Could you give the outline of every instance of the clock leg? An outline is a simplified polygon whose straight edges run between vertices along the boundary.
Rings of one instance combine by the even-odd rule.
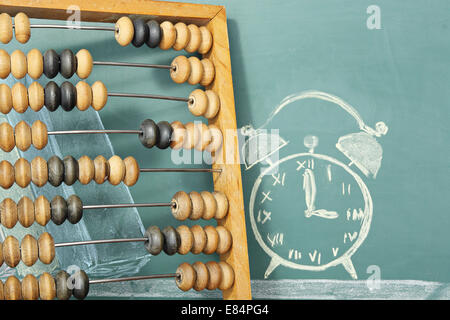
[[[350,258],[351,257],[346,257],[344,258],[343,259],[342,264],[346,271],[349,273],[352,278],[352,279],[356,280],[358,279],[356,271],[352,262]]]
[[[281,263],[277,257],[275,255],[271,260],[268,267],[267,268],[266,272],[264,274],[264,279],[267,279],[269,276],[274,270],[274,269],[278,267]]]

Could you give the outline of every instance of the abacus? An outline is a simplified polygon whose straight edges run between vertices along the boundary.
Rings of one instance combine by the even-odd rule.
[[[51,113],[60,106],[64,111],[93,109],[101,112],[110,97],[122,97],[172,100],[186,103],[192,115],[207,118],[208,125],[196,121],[183,124],[175,119],[157,122],[147,118],[138,129],[108,130],[68,130],[50,131],[41,120],[33,123],[19,122],[14,128],[7,123],[0,124],[0,148],[7,153],[16,148],[23,151],[33,147],[40,150],[46,147],[49,135],[108,133],[136,134],[146,148],[196,149],[209,151],[214,159],[211,169],[181,168],[141,168],[132,156],[122,159],[116,155],[108,159],[100,155],[94,159],[84,156],[77,160],[68,154],[64,159],[54,156],[46,160],[41,157],[30,159],[19,158],[14,165],[5,160],[0,162],[0,186],[6,189],[15,184],[23,188],[31,183],[39,187],[47,183],[53,186],[76,183],[87,184],[91,182],[134,185],[142,172],[205,172],[213,174],[214,191],[178,191],[169,202],[151,203],[83,204],[83,201],[96,202],[73,195],[65,199],[58,195],[51,200],[42,195],[33,200],[25,196],[16,203],[10,199],[2,199],[0,206],[0,221],[5,228],[13,228],[18,222],[25,228],[36,222],[44,227],[50,220],[57,226],[67,220],[73,224],[79,223],[85,212],[101,208],[154,207],[168,207],[176,220],[217,220],[217,226],[185,226],[160,228],[154,223],[141,238],[108,239],[55,243],[50,233],[43,233],[38,239],[28,234],[21,241],[9,235],[0,246],[0,263],[13,267],[21,261],[29,267],[38,261],[49,263],[54,259],[56,247],[60,247],[122,242],[143,242],[148,252],[154,256],[162,252],[168,255],[192,253],[197,254],[219,254],[220,261],[181,263],[172,273],[120,278],[90,279],[84,270],[79,270],[75,275],[72,289],[68,286],[70,275],[62,269],[55,276],[45,272],[38,277],[29,274],[21,280],[12,275],[0,287],[0,299],[67,299],[72,296],[83,300],[88,294],[89,286],[99,283],[159,278],[174,278],[177,286],[182,290],[222,289],[223,299],[251,299],[251,293],[241,175],[238,148],[235,137],[225,134],[226,130],[237,131],[226,15],[223,6],[151,1],[126,1],[118,6],[107,0],[76,2],[81,11],[81,22],[103,22],[111,25],[102,27],[81,25],[70,32],[110,32],[120,46],[132,45],[147,50],[174,50],[202,54],[202,59],[182,54],[163,65],[134,62],[96,61],[87,49],[74,53],[70,48],[58,53],[50,48],[44,52],[34,49],[26,53],[20,50],[9,53],[0,48],[0,77],[4,79],[11,74],[18,80],[28,75],[34,79],[45,77],[52,80],[59,72],[66,80],[77,74],[83,80],[89,76],[94,65],[133,68],[153,68],[165,70],[174,83],[201,84],[205,89],[195,89],[187,98],[147,93],[110,92],[100,80],[90,86],[82,80],[74,85],[69,80],[59,85],[50,80],[44,87],[35,81],[28,88],[19,82],[10,88],[4,84],[0,85],[0,113],[7,114],[13,110],[20,114],[29,109],[38,112],[45,106]],[[59,29],[74,29],[64,24],[35,24],[31,19],[67,20],[67,7],[75,3],[68,0],[54,1],[0,0],[0,42],[7,44],[14,38],[22,44],[33,38],[32,34],[46,28]]]

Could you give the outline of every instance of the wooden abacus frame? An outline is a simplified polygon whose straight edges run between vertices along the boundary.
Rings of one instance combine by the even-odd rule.
[[[213,44],[211,50],[204,56],[213,62],[215,67],[215,79],[207,88],[216,92],[220,96],[221,106],[219,114],[208,123],[217,125],[223,133],[223,146],[219,154],[214,155],[216,159],[221,159],[213,164],[213,168],[222,169],[222,173],[213,173],[214,189],[225,193],[229,201],[229,212],[226,218],[217,223],[224,226],[233,234],[233,245],[231,251],[219,258],[228,263],[233,267],[235,274],[235,281],[233,287],[223,292],[223,299],[251,299],[250,277],[248,256],[242,183],[237,138],[237,129],[227,25],[226,12],[223,6],[169,2],[146,0],[113,1],[105,0],[0,0],[1,12],[5,12],[13,16],[20,12],[24,12],[31,18],[65,20],[69,17],[74,6],[78,6],[81,12],[80,20],[90,22],[109,22],[114,23],[122,16],[139,16],[154,19],[160,22],[167,20],[173,22],[193,23],[197,25],[205,25],[213,35]]]

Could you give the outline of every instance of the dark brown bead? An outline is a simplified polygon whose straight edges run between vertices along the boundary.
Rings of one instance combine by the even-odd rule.
[[[60,185],[64,179],[64,164],[62,160],[58,157],[57,156],[53,156],[47,161],[48,171],[48,182],[52,185],[56,187]]]
[[[67,203],[64,198],[60,197],[62,196],[57,195],[52,199],[51,204],[51,218],[53,222],[57,225],[61,225],[66,219],[68,210]]]
[[[79,170],[78,161],[73,157],[69,155],[65,157],[63,161],[64,165],[64,183],[68,185],[72,185],[78,180],[78,176]]]
[[[176,229],[171,226],[168,226],[162,230],[162,232],[164,236],[164,241],[163,248],[164,252],[168,255],[172,255],[176,253],[181,244],[181,240],[180,236],[176,230]]]
[[[164,237],[160,230],[157,226],[150,226],[146,231],[144,237],[148,239],[149,240],[145,241],[145,246],[148,252],[153,255],[157,255],[162,251],[164,242]]]

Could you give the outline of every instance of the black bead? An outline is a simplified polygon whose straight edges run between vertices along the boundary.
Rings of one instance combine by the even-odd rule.
[[[77,98],[77,94],[76,87],[70,82],[67,81],[63,82],[60,88],[61,94],[61,107],[66,111],[70,111],[75,107]]]
[[[165,121],[162,121],[157,124],[159,131],[160,138],[157,144],[157,147],[161,149],[166,149],[170,146],[171,138],[173,131],[173,129],[169,122]]]
[[[61,53],[59,57],[60,61],[60,72],[63,77],[67,79],[71,78],[73,76],[77,69],[77,62],[76,57],[73,52],[69,49],[64,49]]]
[[[158,22],[154,20],[147,21],[147,25],[149,30],[149,36],[147,41],[146,42],[147,46],[151,47],[149,48],[154,48],[158,46],[159,45],[161,40],[162,34],[160,26]]]
[[[63,160],[64,164],[64,183],[69,186],[74,184],[78,179],[79,169],[78,161],[73,157],[69,155],[70,156],[66,156]]]
[[[162,230],[162,234],[164,235],[164,240],[163,249],[166,254],[171,255],[175,254],[177,252],[181,242],[181,239],[179,234],[176,230],[176,229],[170,226],[168,226]]]
[[[157,255],[162,251],[164,242],[164,237],[160,230],[157,226],[150,226],[146,231],[144,235],[144,237],[148,239],[144,244],[146,249],[149,253],[153,255]]]
[[[72,292],[74,297],[80,300],[84,299],[88,294],[89,290],[89,279],[87,275],[83,270],[79,270],[72,276],[73,278],[73,287],[74,285]]]
[[[57,156],[53,156],[47,161],[48,171],[48,181],[51,185],[56,187],[60,185],[64,179],[64,164],[62,160],[58,157]]]
[[[68,288],[68,280],[70,276],[69,275],[66,271],[62,270],[60,271],[59,271],[55,277],[56,292],[56,296],[58,300],[69,300],[72,294],[72,290]]]
[[[133,21],[134,31],[134,36],[132,42],[132,44],[136,47],[140,47],[148,40],[149,36],[149,28],[144,19],[140,18]]]
[[[67,207],[67,203],[64,198],[60,197],[62,196],[56,195],[52,200],[50,206],[51,204],[51,219],[56,225],[60,225],[66,221],[68,208]]]
[[[81,219],[83,214],[83,207],[81,199],[79,197],[75,195],[71,195],[67,200],[68,213],[68,217],[66,218],[68,219],[70,223],[74,224],[78,223]]]
[[[60,58],[56,51],[52,49],[45,51],[43,58],[43,73],[44,73],[46,77],[51,79],[55,77],[58,73],[60,69]]]
[[[48,82],[44,89],[44,103],[47,109],[52,112],[56,110],[57,110],[61,103],[61,91],[59,87],[54,81],[49,81],[51,82]]]
[[[159,142],[160,138],[159,130],[158,127],[154,121],[150,119],[145,119],[141,124],[140,128],[143,132],[139,134],[139,138],[141,142],[145,147],[150,148],[151,148]]]

